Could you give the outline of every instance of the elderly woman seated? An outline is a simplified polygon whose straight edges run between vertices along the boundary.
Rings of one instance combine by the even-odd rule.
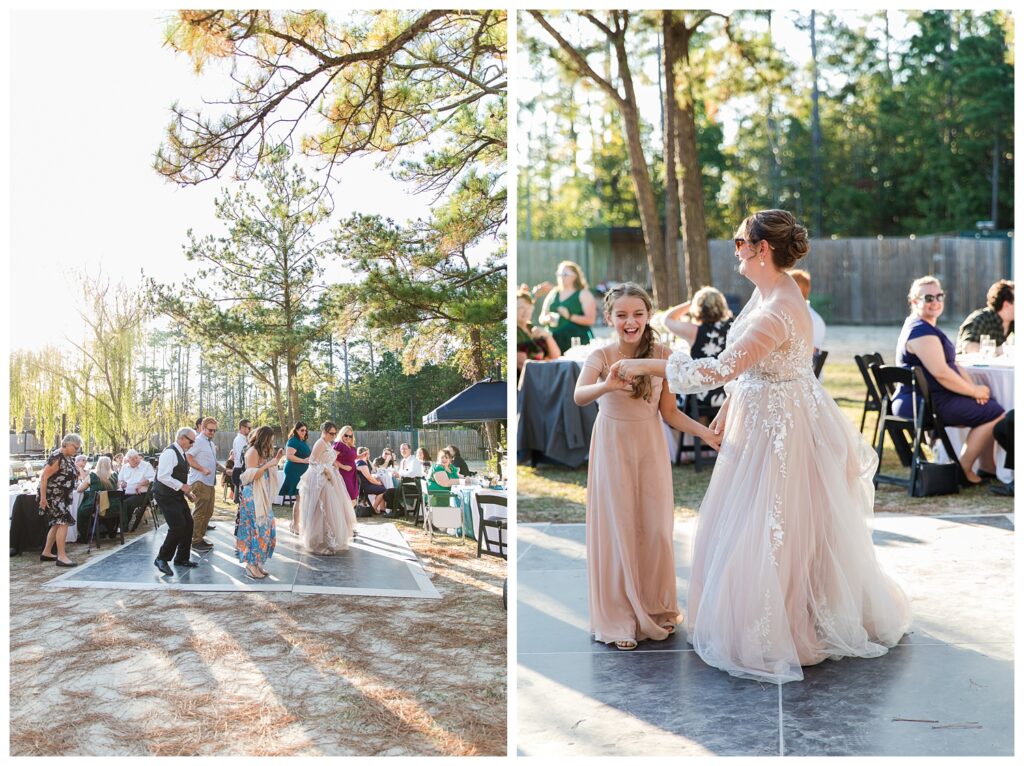
[[[944,307],[944,294],[939,280],[931,275],[913,281],[908,296],[911,312],[904,324],[896,348],[897,364],[908,368],[922,366],[934,407],[946,426],[962,426],[971,428],[959,459],[969,483],[980,484],[984,479],[972,470],[975,462],[980,460],[982,472],[988,479],[995,473],[993,428],[1004,415],[1003,407],[993,399],[987,386],[976,384],[955,363],[956,352],[952,342],[936,325]],[[902,385],[893,403],[894,415],[911,418],[914,411],[913,392]]]
[[[561,352],[551,333],[543,328],[533,325],[531,321],[535,303],[533,296],[528,288],[521,287],[517,294],[517,371],[520,372],[528,359],[536,361],[560,358]]]
[[[104,493],[108,493],[119,488],[118,476],[113,470],[111,457],[103,456],[98,459],[94,470],[79,484],[78,489],[84,493],[77,514],[78,540],[83,541],[88,539],[93,516],[98,505],[109,537],[112,539],[116,536],[118,527],[122,522],[122,506],[119,498],[108,494],[104,502]]]

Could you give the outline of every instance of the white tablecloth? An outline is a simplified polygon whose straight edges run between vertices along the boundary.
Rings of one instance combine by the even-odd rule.
[[[478,510],[477,495],[481,493],[508,498],[507,491],[477,486],[461,486],[456,490],[464,503],[468,497],[470,503],[469,510],[473,526],[473,538],[478,539],[480,534],[479,526],[480,519]],[[507,507],[488,505],[485,509],[485,517],[508,519]],[[503,552],[507,553],[507,539],[502,534],[501,544]],[[493,530],[488,533],[488,539],[495,543],[499,542],[494,536],[495,532]]]
[[[1014,409],[1014,367],[1003,359],[997,359],[991,364],[980,366],[961,362],[960,366],[977,384],[988,386],[992,397],[1007,411]],[[1013,481],[1014,472],[1003,467],[1006,452],[997,444],[995,458],[998,479],[1005,483]],[[950,427],[946,429],[953,447],[959,455],[970,429],[966,427]],[[938,455],[941,460],[945,455],[940,446]]]

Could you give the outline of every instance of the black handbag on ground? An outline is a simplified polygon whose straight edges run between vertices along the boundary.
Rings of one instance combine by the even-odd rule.
[[[912,493],[913,497],[925,497],[955,494],[959,493],[959,484],[958,467],[956,463],[937,464],[919,460]]]

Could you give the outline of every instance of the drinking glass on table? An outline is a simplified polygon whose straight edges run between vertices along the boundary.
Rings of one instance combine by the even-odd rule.
[[[980,344],[981,355],[983,359],[992,359],[996,354],[996,344],[994,339],[988,335],[981,335]]]
[[[581,344],[581,338],[577,336],[573,336],[570,341],[570,345],[572,349],[578,348]]]

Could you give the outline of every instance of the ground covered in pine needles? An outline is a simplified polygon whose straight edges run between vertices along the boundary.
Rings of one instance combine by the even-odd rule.
[[[439,600],[269,593],[203,593],[40,588],[61,571],[28,552],[10,561],[10,754],[16,756],[85,755],[504,755],[506,738],[506,617],[501,598],[507,565],[495,557],[475,558],[475,547],[442,536],[431,543],[422,529],[399,521],[398,525],[443,597]],[[231,523],[234,511],[218,503],[217,522]],[[85,546],[68,546],[74,560],[86,562]],[[289,509],[277,509],[280,523],[287,523]]]

